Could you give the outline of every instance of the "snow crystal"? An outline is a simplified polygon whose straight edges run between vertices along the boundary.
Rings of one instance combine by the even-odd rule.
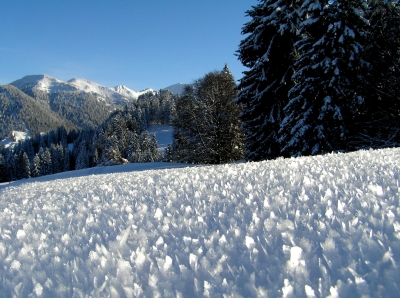
[[[26,180],[1,186],[0,192],[0,297],[42,296],[47,297],[81,296],[94,297],[172,297],[214,296],[219,297],[354,297],[394,297],[399,295],[397,286],[400,273],[400,209],[398,205],[400,194],[400,148],[337,154],[215,166],[193,167],[165,169],[169,164],[158,163],[153,165],[158,170],[151,170],[150,166],[122,166],[99,169],[97,175],[87,175],[91,170],[60,176]],[[138,170],[134,174],[125,169]]]
[[[25,237],[26,235],[25,231],[23,230],[18,230],[16,235],[17,239],[21,239]]]

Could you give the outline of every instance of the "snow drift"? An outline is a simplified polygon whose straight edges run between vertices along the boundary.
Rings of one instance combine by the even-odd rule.
[[[205,296],[338,297],[362,296],[381,297],[400,296],[399,282],[400,270],[400,185],[399,180],[400,148],[321,156],[285,159],[263,162],[95,175],[58,180],[27,183],[0,189],[0,296],[32,297],[103,296],[140,297]]]

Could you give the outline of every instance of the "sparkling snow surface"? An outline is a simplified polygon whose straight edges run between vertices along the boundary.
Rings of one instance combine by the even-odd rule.
[[[96,175],[43,182],[28,182],[0,189],[0,297],[85,297],[173,297],[220,296],[271,297],[400,297],[400,184],[399,179],[400,149],[387,149],[262,162]]]

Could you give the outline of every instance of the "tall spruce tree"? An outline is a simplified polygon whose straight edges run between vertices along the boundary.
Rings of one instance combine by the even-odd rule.
[[[289,102],[284,110],[285,116],[281,124],[280,134],[281,150],[286,155],[294,156],[316,154],[338,150],[348,150],[349,141],[354,133],[354,126],[355,118],[363,108],[364,100],[362,94],[365,83],[363,74],[368,72],[367,63],[363,60],[363,56],[368,22],[364,18],[366,6],[364,0],[308,0],[303,2],[302,8],[303,20],[300,24],[298,34],[302,38],[295,43],[295,49],[298,54],[298,58],[294,64],[295,70],[293,77],[295,84],[289,92]]]
[[[294,0],[261,0],[259,4],[247,11],[247,15],[252,18],[242,29],[242,34],[249,34],[240,44],[237,52],[238,58],[249,70],[245,71],[238,87],[239,91],[236,102],[242,105],[243,110],[240,116],[245,134],[245,155],[248,160],[258,160],[277,157],[280,153],[279,134],[280,124],[283,118],[283,109],[288,101],[288,92],[293,85],[291,77],[293,73],[292,65],[294,60],[293,46],[297,39],[296,32],[299,22],[298,8],[302,1]]]

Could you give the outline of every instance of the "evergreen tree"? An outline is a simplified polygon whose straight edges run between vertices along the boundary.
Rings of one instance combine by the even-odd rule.
[[[17,179],[17,170],[16,159],[14,153],[10,150],[8,150],[8,151],[5,158],[5,164],[7,176],[7,179],[9,182],[14,181]]]
[[[63,168],[63,161],[62,161],[64,153],[63,155],[63,152],[62,147],[59,145],[55,145],[54,142],[51,146],[50,150],[52,163],[52,172],[54,173],[58,173],[62,172]]]
[[[282,153],[292,156],[316,154],[338,150],[347,150],[348,139],[351,135],[351,126],[362,107],[364,100],[362,96],[363,78],[367,64],[362,58],[365,42],[365,33],[367,29],[367,21],[362,17],[364,9],[362,0],[338,0],[334,1],[326,0],[315,1],[309,0],[303,2],[302,10],[305,20],[300,24],[299,33],[301,39],[294,45],[299,56],[294,65],[296,71],[293,76],[295,84],[289,92],[289,102],[284,110],[285,116],[281,124],[281,135]]]
[[[164,156],[164,161],[167,162],[172,162],[173,160],[173,156],[172,147],[169,143],[168,145],[165,149]]]
[[[142,162],[140,163],[147,162],[153,162],[150,149],[150,137],[147,129],[140,134],[139,139],[140,152],[138,158],[138,162]]]
[[[126,153],[128,161],[132,163],[138,161],[138,154],[140,151],[140,147],[138,137],[136,132],[130,132],[129,137],[128,145],[127,149],[127,153]]]
[[[34,150],[33,143],[32,139],[29,138],[25,140],[22,145],[22,150],[27,153],[27,155],[30,161],[32,161],[34,157],[35,153]]]
[[[67,138],[68,138],[68,134],[66,128],[62,126],[57,129],[57,131],[58,141],[56,142],[61,143],[61,144],[64,148],[67,147],[68,143]]]
[[[4,182],[7,181],[6,171],[5,160],[4,156],[1,152],[0,154],[0,182]]]
[[[151,160],[154,162],[160,161],[162,159],[162,155],[158,150],[158,143],[155,134],[152,134],[150,142],[150,150]]]
[[[77,170],[84,169],[89,167],[89,157],[85,146],[81,145],[79,149],[79,152],[76,159],[75,169]]]
[[[129,163],[128,162],[125,158],[123,158],[119,149],[118,144],[117,137],[113,135],[106,141],[105,149],[103,153],[102,160],[102,165],[110,166],[111,165],[117,165]]]
[[[40,158],[38,154],[34,154],[36,155],[34,156],[31,168],[31,177],[33,177],[33,178],[41,176],[40,163]]]
[[[50,150],[47,148],[44,150],[40,150],[41,153],[39,153],[40,159],[40,170],[41,176],[48,175],[52,174],[52,163]]]
[[[63,166],[62,170],[63,172],[71,170],[70,169],[70,153],[68,149],[68,147],[65,147],[63,151],[64,152],[63,161]]]
[[[19,168],[20,175],[19,173],[20,179],[26,179],[31,177],[30,166],[30,164],[28,156],[26,152],[21,152],[20,157],[20,170]]]
[[[233,101],[237,94],[236,87],[233,77],[226,65],[223,70],[211,72],[198,80],[192,86],[188,86],[185,90],[183,95],[177,102],[177,115],[173,121],[174,131],[174,139],[173,150],[177,150],[177,154],[172,154],[177,157],[176,161],[185,162],[216,164],[233,161],[242,158],[243,154],[243,146],[242,142],[243,134],[240,128],[240,122],[238,118],[240,111],[240,106]]]
[[[99,162],[99,155],[96,147],[93,157],[93,166],[97,166]]]
[[[294,44],[298,38],[296,32],[299,22],[298,12],[300,1],[294,0],[263,0],[246,13],[252,19],[242,27],[242,34],[249,34],[240,44],[237,52],[238,58],[249,70],[245,71],[238,87],[239,93],[235,102],[241,104],[243,110],[240,117],[245,135],[245,155],[248,160],[258,160],[280,156],[279,131],[283,117],[283,109],[288,101],[288,92],[293,85],[292,81],[294,54]]]

